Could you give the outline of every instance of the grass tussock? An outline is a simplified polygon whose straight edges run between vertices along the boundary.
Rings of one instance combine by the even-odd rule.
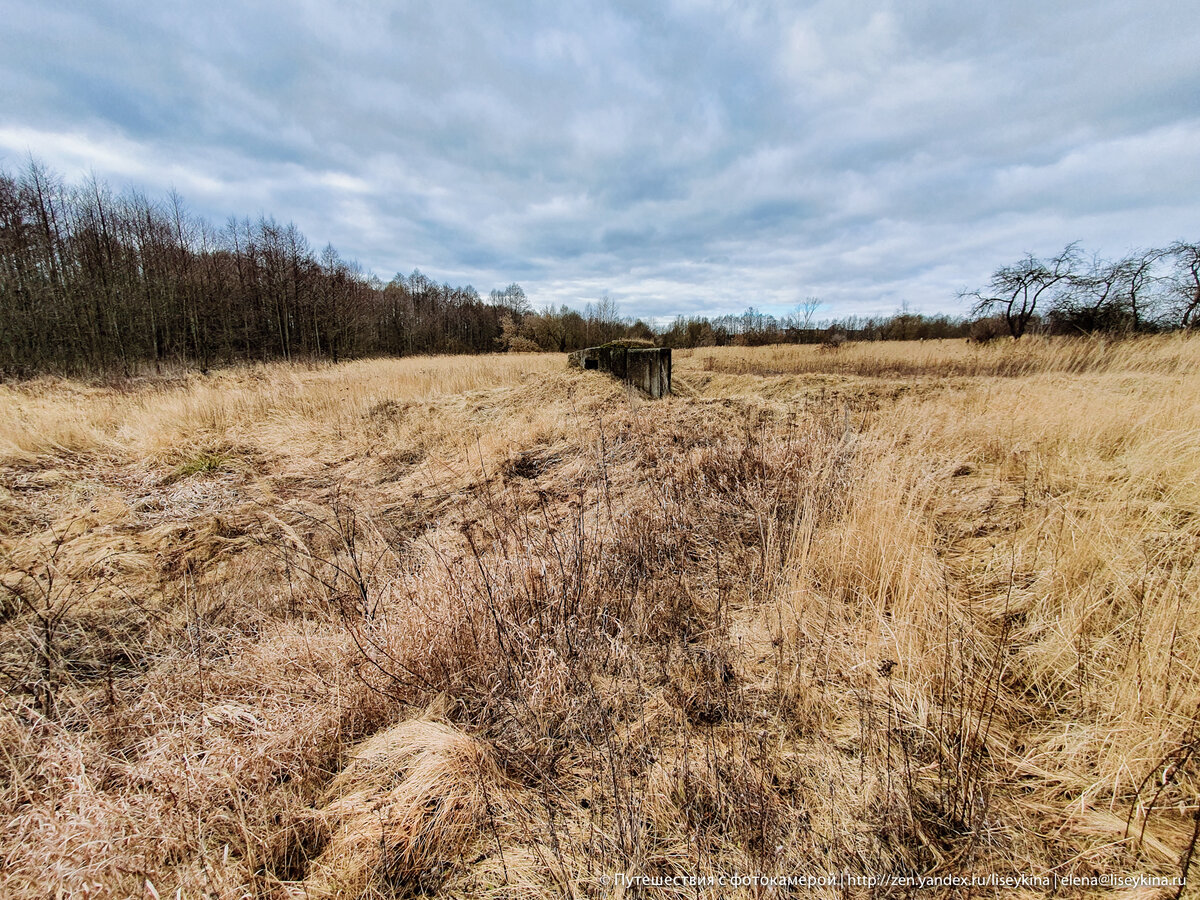
[[[116,387],[47,380],[5,389],[0,476],[0,756],[6,890],[19,897],[59,890],[101,896],[614,896],[608,875],[859,873],[1180,874],[1198,843],[1200,660],[1200,374],[1189,342],[1168,337],[1110,345],[1034,341],[975,349],[942,343],[679,353],[676,397],[647,403],[611,380],[538,356],[364,362],[311,370],[275,366]]]
[[[501,778],[486,745],[446,724],[420,716],[375,734],[356,749],[347,767],[334,779],[327,792],[328,802],[317,814],[328,833],[323,851],[313,862],[305,887],[309,897],[359,896],[386,886],[400,892],[423,893],[434,891],[451,872],[453,861],[462,859],[466,847],[486,835],[489,817],[494,828],[494,804],[500,796]]]

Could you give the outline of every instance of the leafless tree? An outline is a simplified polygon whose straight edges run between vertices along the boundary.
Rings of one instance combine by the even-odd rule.
[[[1170,302],[1174,325],[1188,331],[1196,327],[1200,318],[1200,242],[1189,242],[1179,241],[1172,245],[1167,252],[1174,263],[1170,278]]]
[[[1135,332],[1150,327],[1157,303],[1153,288],[1157,281],[1155,268],[1164,253],[1159,250],[1137,250],[1114,262],[1094,255],[1088,266],[1071,275],[1066,286],[1055,294],[1053,307],[1049,313],[1054,328],[1068,332]]]
[[[1147,312],[1151,312],[1154,298],[1153,288],[1157,280],[1155,269],[1164,256],[1164,251],[1155,249],[1133,251],[1118,263],[1122,279],[1123,301],[1132,319],[1132,324],[1135,331],[1140,330],[1148,318]]]
[[[809,296],[795,306],[795,312],[799,321],[801,328],[807,331],[812,328],[813,320],[816,313],[822,305],[821,298],[814,296]]]
[[[1079,263],[1078,243],[1071,243],[1055,257],[1044,260],[1029,254],[1016,264],[1002,267],[995,271],[987,288],[980,291],[966,292],[962,296],[973,300],[973,313],[978,316],[985,316],[1000,312],[1013,338],[1018,339],[1024,335],[1039,306],[1057,289],[1069,284]]]

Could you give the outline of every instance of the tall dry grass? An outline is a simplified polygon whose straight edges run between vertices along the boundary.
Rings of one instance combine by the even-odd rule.
[[[496,356],[417,357],[394,360],[371,360],[305,368],[281,363],[221,370],[209,375],[190,374],[170,379],[137,379],[106,384],[89,384],[50,377],[0,386],[0,460],[29,462],[41,455],[92,453],[139,457],[152,461],[170,460],[196,447],[236,445],[244,439],[261,448],[283,452],[296,443],[305,455],[331,440],[338,443],[361,432],[362,417],[375,405],[391,402],[421,403],[519,382],[558,369],[558,358],[539,354],[507,354]]]
[[[1093,372],[1183,374],[1194,373],[1200,363],[1200,352],[1187,334],[1117,339],[1105,336],[1089,338],[1028,337],[1016,342],[1006,339],[980,344],[954,339],[913,342],[854,342],[837,345],[772,345],[755,348],[706,348],[690,351],[703,359],[704,370],[732,374],[777,375],[828,374],[876,377],[964,376],[985,377],[1019,377],[1051,372],[1078,374]]]
[[[1195,661],[1200,655],[1200,571],[1197,567],[1200,452],[1200,378],[1191,374],[1133,380],[1039,375],[1002,389],[986,384],[953,394],[905,400],[879,414],[860,440],[860,470],[850,513],[834,527],[807,536],[798,551],[794,593],[785,600],[794,652],[811,661],[796,668],[801,690],[835,670],[892,659],[871,695],[912,735],[922,735],[917,788],[924,777],[942,828],[976,830],[989,818],[1008,839],[1027,828],[1069,835],[1070,852],[1057,852],[1053,842],[1025,849],[1021,861],[1031,870],[1130,868],[1141,857],[1161,867],[1177,864],[1195,839],[1197,772],[1174,763],[1194,750],[1199,694]],[[823,688],[827,716],[836,719],[836,697]]]
[[[6,890],[19,897],[55,890],[101,896],[614,896],[613,873],[672,875],[851,873],[1179,874],[1196,842],[1200,507],[1200,371],[1191,342],[1167,337],[1112,346],[1042,342],[972,350],[951,344],[679,353],[676,397],[653,403],[551,356],[361,362],[314,370],[269,367],[116,387],[49,381],[6,388],[0,488],[0,672],[6,692],[0,727]],[[781,897],[787,890],[756,886],[732,894]],[[684,882],[654,893],[696,897]]]

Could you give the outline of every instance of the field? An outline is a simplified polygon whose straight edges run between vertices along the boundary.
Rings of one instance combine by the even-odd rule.
[[[1035,340],[976,347],[956,342],[677,351],[674,397],[651,402],[552,353],[372,360],[317,367],[273,365],[100,384],[49,378],[0,386],[0,740],[0,864],[8,897],[316,897],[903,896],[908,888],[623,886],[613,876],[854,875],[1177,876],[1193,866],[1200,816],[1200,341],[1165,336],[1117,342]],[[928,895],[1045,896],[1048,887],[927,890]],[[1122,896],[1175,896],[1179,887],[1140,887]],[[1108,888],[1064,885],[1059,896],[1102,895]]]

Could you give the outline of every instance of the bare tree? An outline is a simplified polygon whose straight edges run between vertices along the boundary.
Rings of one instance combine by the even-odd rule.
[[[1171,309],[1175,325],[1187,331],[1195,327],[1200,319],[1200,242],[1187,242],[1179,241],[1172,245],[1167,252],[1173,260],[1174,264],[1170,279]]]
[[[517,321],[522,316],[532,312],[532,307],[522,287],[516,283],[511,283],[502,290],[492,290],[489,298],[492,305],[507,310]]]
[[[1120,304],[1123,276],[1121,265],[1094,255],[1086,271],[1072,275],[1067,288],[1059,292],[1051,315],[1060,329],[1087,333],[1110,328],[1114,320],[1120,316]]]
[[[1133,251],[1118,263],[1122,278],[1123,301],[1131,317],[1133,330],[1140,330],[1147,321],[1147,312],[1152,312],[1151,306],[1154,298],[1152,290],[1156,280],[1155,269],[1164,256],[1164,251],[1155,249]]]
[[[800,327],[805,330],[811,330],[813,321],[816,312],[823,305],[820,298],[815,296],[809,296],[795,306],[795,312],[800,322]]]
[[[1078,243],[1071,243],[1054,257],[1044,261],[1030,253],[1017,264],[1002,267],[994,273],[987,288],[980,291],[967,292],[959,296],[973,299],[973,313],[979,315],[1002,314],[1012,337],[1018,339],[1023,336],[1040,303],[1046,300],[1050,292],[1069,283],[1079,262]]]
[[[1135,332],[1143,329],[1149,322],[1147,314],[1153,312],[1154,296],[1151,289],[1156,280],[1154,268],[1163,255],[1160,250],[1137,250],[1116,261],[1106,260],[1094,255],[1086,270],[1072,274],[1066,287],[1056,293],[1050,315],[1054,328],[1068,332]]]

